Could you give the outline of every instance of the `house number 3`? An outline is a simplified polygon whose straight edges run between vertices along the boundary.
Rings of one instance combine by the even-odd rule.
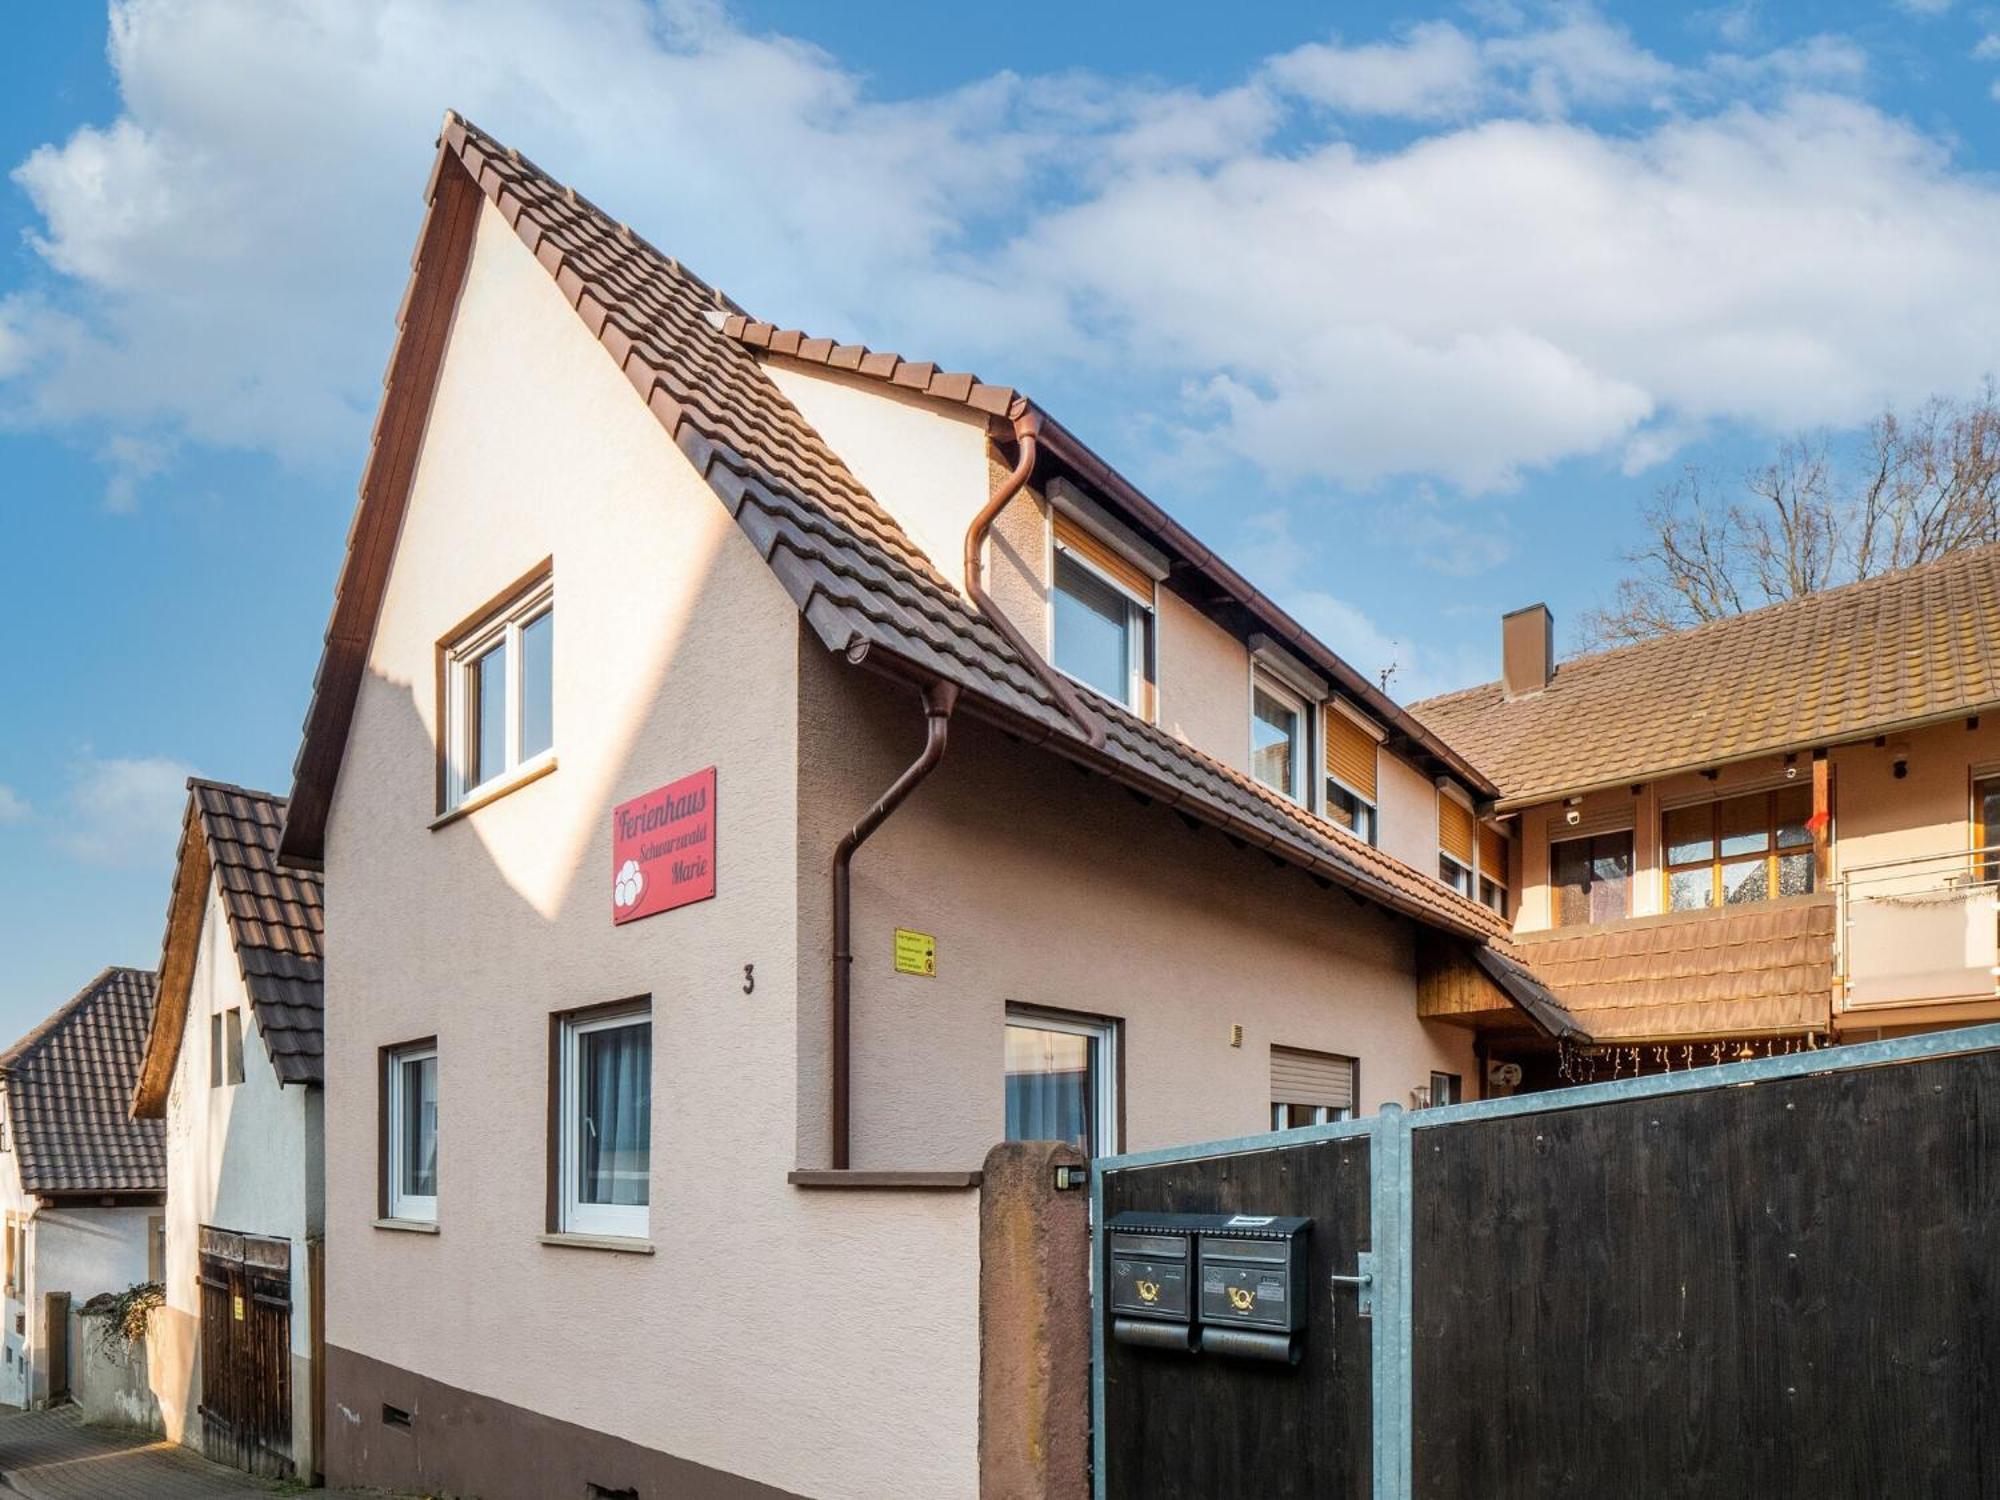
[[[743,969],[744,976],[742,990],[745,995],[753,994],[755,987],[754,964],[744,964]]]

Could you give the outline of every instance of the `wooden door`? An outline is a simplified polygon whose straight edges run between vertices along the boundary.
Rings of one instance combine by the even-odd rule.
[[[201,1233],[200,1280],[203,1445],[208,1457],[256,1473],[283,1477],[293,1473],[291,1399],[290,1308],[290,1242],[204,1228]]]

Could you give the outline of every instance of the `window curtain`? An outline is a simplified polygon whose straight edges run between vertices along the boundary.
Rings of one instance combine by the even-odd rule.
[[[646,1205],[649,1200],[650,1150],[650,1022],[582,1033],[578,1038],[582,1079],[580,1200],[589,1204]]]
[[[413,1197],[435,1197],[437,1193],[437,1058],[428,1057],[404,1061],[402,1094],[404,1113],[402,1130],[404,1159],[404,1194]]]
[[[1095,1043],[1085,1035],[1010,1024],[1007,1028],[1006,1129],[1008,1140],[1057,1140],[1069,1142],[1090,1154],[1092,1082]]]

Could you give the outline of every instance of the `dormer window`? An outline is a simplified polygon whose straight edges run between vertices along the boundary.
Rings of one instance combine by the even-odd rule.
[[[1377,836],[1378,739],[1369,727],[1331,702],[1324,709],[1325,777],[1323,813],[1329,820],[1343,826],[1367,844],[1375,844]]]
[[[1054,519],[1052,662],[1065,674],[1145,718],[1151,718],[1152,648],[1154,600],[1154,579],[1059,510]]]
[[[1306,763],[1307,714],[1303,700],[1260,670],[1253,675],[1252,692],[1251,755],[1252,774],[1259,782],[1289,799],[1302,803],[1306,801],[1305,767]]]
[[[1474,894],[1473,866],[1476,824],[1472,810],[1455,796],[1441,787],[1437,796],[1439,863],[1439,880],[1468,898]]]

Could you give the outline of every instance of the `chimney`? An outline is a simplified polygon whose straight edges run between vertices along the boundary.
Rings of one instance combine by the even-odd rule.
[[[1554,671],[1552,617],[1545,603],[1538,603],[1502,615],[1502,681],[1504,699],[1510,700],[1540,692],[1549,685]]]

